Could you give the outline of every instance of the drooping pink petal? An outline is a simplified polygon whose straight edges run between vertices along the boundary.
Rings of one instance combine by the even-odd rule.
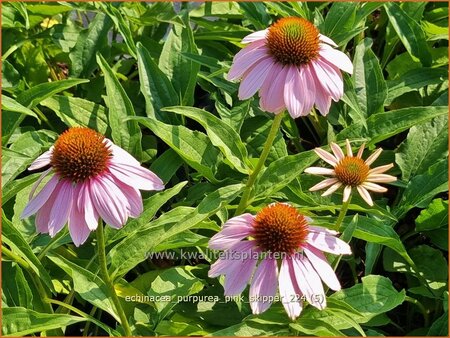
[[[252,275],[258,261],[259,260],[253,256],[258,252],[252,248],[242,252],[242,259],[239,261],[238,259],[238,264],[233,264],[231,270],[227,270],[225,277],[224,294],[227,296],[232,296],[240,294],[246,287]]]
[[[299,72],[300,74],[300,78],[301,88],[298,89],[302,92],[302,97],[304,98],[303,107],[303,111],[302,116],[306,116],[310,113],[315,102],[316,94],[316,90],[314,77],[311,73],[311,66],[307,65],[299,68]]]
[[[225,250],[230,248],[246,237],[250,235],[253,229],[252,225],[254,220],[254,216],[248,213],[232,218],[224,224],[222,230],[220,231],[211,238],[208,245],[211,249],[221,250]]]
[[[232,81],[241,78],[247,71],[259,61],[269,56],[267,49],[265,46],[263,41],[260,41],[253,43],[244,48],[235,55],[232,65],[227,75],[227,80]]]
[[[295,273],[297,277],[297,283],[300,289],[310,304],[319,309],[322,310],[326,307],[326,297],[321,280],[319,276],[312,266],[308,259],[297,253],[293,259],[293,264]]]
[[[365,143],[363,143],[359,149],[357,154],[357,158],[361,158],[364,150],[365,148]]]
[[[155,174],[151,171],[138,165],[118,163],[111,161],[109,168],[109,170],[114,177],[123,182],[123,183],[140,190],[160,190],[164,189],[164,184],[160,178]]]
[[[373,206],[373,201],[368,191],[362,186],[357,186],[357,190],[362,198],[366,201],[368,205]]]
[[[53,145],[49,150],[45,152],[33,161],[31,165],[29,166],[28,170],[34,170],[39,169],[48,165],[50,165],[50,162],[53,150]]]
[[[370,182],[364,182],[360,185],[370,191],[378,192],[382,193],[387,191],[388,189],[384,187],[374,183]]]
[[[44,204],[48,199],[59,182],[59,179],[55,174],[47,183],[37,195],[31,200],[27,204],[21,215],[21,219],[28,217],[36,213]]]
[[[343,91],[344,87],[341,73],[337,69],[330,65],[324,62],[320,59],[312,61],[312,68],[316,74],[316,78],[323,89],[333,100],[337,102],[343,95]]]
[[[267,35],[268,29],[264,29],[266,30],[257,31],[250,34],[243,38],[244,39],[240,42],[244,44],[257,41],[260,40],[265,40]]]
[[[365,164],[369,166],[377,159],[383,150],[382,148],[379,148],[366,159]]]
[[[323,281],[333,290],[337,291],[341,289],[340,281],[338,280],[334,271],[331,267],[326,258],[324,254],[319,250],[310,245],[307,244],[303,249],[305,253],[315,270]]]
[[[333,236],[339,234],[337,231],[333,230],[323,227],[309,225],[308,227],[310,232],[313,232],[321,234]]]
[[[340,182],[338,182],[334,184],[330,187],[323,193],[322,194],[321,196],[326,196],[330,195],[342,186],[342,183]]]
[[[271,70],[274,63],[271,57],[266,57],[261,59],[252,67],[244,74],[243,78],[239,87],[238,96],[241,100],[247,99],[253,96],[260,88],[264,82],[268,74]]]
[[[352,188],[352,186],[348,186],[350,185],[346,186],[345,187],[343,193],[343,202],[347,202],[349,199],[351,194]]]
[[[379,174],[383,173],[388,170],[394,167],[394,165],[393,163],[389,163],[391,164],[384,165],[370,169],[369,172],[369,176],[375,174]]]
[[[105,138],[103,141],[107,148],[112,151],[112,160],[117,163],[129,164],[134,165],[140,165],[139,163],[133,156],[123,149],[114,144],[111,140]]]
[[[77,206],[79,210],[84,210],[84,218],[85,222],[91,231],[97,230],[99,214],[94,207],[92,200],[91,193],[91,184],[87,183],[81,187],[79,196]]]
[[[300,75],[299,70],[297,66],[288,66],[287,71],[286,80],[284,86],[284,100],[287,109],[290,115],[294,118],[300,117],[303,113],[304,107],[304,98],[302,94],[303,90],[303,82]]]
[[[250,304],[253,314],[260,314],[267,310],[271,306],[274,297],[276,293],[278,284],[277,261],[271,258],[265,258],[260,263],[253,277],[250,288]]]
[[[379,183],[388,183],[396,181],[398,179],[394,176],[385,174],[369,174],[367,178],[367,181]]]
[[[342,150],[336,143],[332,142],[331,142],[330,146],[332,150],[333,153],[338,161],[341,161],[345,156],[345,155]]]
[[[309,167],[304,170],[304,172],[311,174],[320,175],[335,175],[335,173],[334,169],[325,168],[321,167]]]
[[[274,113],[278,113],[285,108],[284,95],[284,84],[286,79],[288,67],[281,67],[276,64],[272,69],[271,74],[273,73],[276,75],[272,83],[272,77],[267,76],[265,81],[260,91],[260,95],[261,99],[260,102],[261,108],[266,111]],[[279,73],[276,69],[280,69]]]
[[[229,271],[233,270],[235,264],[241,264],[240,258],[244,257],[244,252],[247,252],[251,249],[255,249],[255,245],[254,241],[242,241],[235,244],[234,246],[222,253],[217,261],[211,265],[208,275],[211,278],[216,277],[220,275],[225,274]]]
[[[326,36],[321,34],[319,34],[319,40],[330,45],[334,47],[338,47],[338,46],[333,40]]]
[[[75,188],[69,180],[62,180],[60,183],[61,186],[58,195],[54,201],[52,209],[50,213],[50,219],[48,227],[50,236],[52,237],[56,235],[64,226],[67,222],[71,209],[73,202],[74,196],[74,192]]]
[[[320,148],[315,148],[314,151],[320,158],[334,167],[339,163],[338,159],[330,153]]]
[[[353,65],[349,57],[344,53],[338,50],[324,44],[319,46],[319,53],[321,57],[331,64],[350,74],[354,73],[353,72]]]
[[[68,222],[69,232],[74,243],[77,247],[84,243],[89,236],[90,230],[86,223],[84,215],[83,210],[78,208],[78,204],[74,199],[70,212]],[[80,192],[80,187],[74,188],[74,195],[78,195]]]
[[[114,178],[113,177],[113,181],[124,195],[128,202],[129,206],[128,212],[131,217],[136,218],[140,216],[143,211],[143,207],[142,198],[140,191],[128,185],[124,184],[120,181]]]
[[[347,156],[352,157],[353,157],[353,154],[351,145],[348,139],[346,139],[346,144]]]
[[[58,184],[42,207],[37,211],[35,221],[36,226],[38,234],[39,233],[49,233],[49,229],[48,228],[50,220],[50,214],[54,203],[56,198],[59,194],[59,191],[61,186],[62,185]]]
[[[290,318],[294,320],[299,316],[303,308],[303,303],[300,298],[302,294],[297,283],[297,279],[295,274],[293,265],[291,257],[287,257],[282,260],[279,277],[279,283],[280,297],[284,308]]]
[[[327,187],[332,185],[338,182],[338,179],[336,178],[329,178],[320,182],[309,189],[309,191],[315,191],[320,190]]]
[[[33,185],[29,195],[29,199],[31,200],[32,199],[37,188],[45,177],[54,169],[50,168],[49,168],[41,174],[37,181]]]
[[[334,236],[325,233],[311,232],[307,236],[307,241],[309,244],[322,251],[335,254],[351,254],[351,249],[349,245],[345,242]]]

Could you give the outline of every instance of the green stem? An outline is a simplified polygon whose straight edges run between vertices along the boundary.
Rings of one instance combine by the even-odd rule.
[[[424,327],[428,327],[429,325],[429,318],[428,313],[424,306],[416,299],[408,296],[405,296],[405,301],[409,302],[417,306],[423,315],[424,319]]]
[[[109,275],[106,261],[105,244],[104,231],[103,226],[101,218],[96,231],[97,236],[98,258],[99,262],[100,272],[107,287],[121,322],[121,324],[125,332],[125,336],[130,336],[132,335],[130,327],[126,316],[115,291],[114,285]]]
[[[254,169],[250,175],[248,179],[242,196],[239,204],[235,212],[235,216],[239,215],[246,209],[253,185],[267,158],[271,148],[274,140],[278,132],[283,116],[283,112],[276,115],[274,119],[266,141],[264,145],[263,150],[259,159]]]
[[[67,234],[67,230],[65,229],[61,231],[57,234],[57,235],[50,240],[50,241],[37,256],[39,260],[42,260],[45,256],[48,251],[53,248],[56,242]]]
[[[352,196],[351,197],[351,194],[346,203],[345,201],[341,209],[336,222],[334,226],[334,230],[339,231],[339,230],[348,210],[351,199]]]

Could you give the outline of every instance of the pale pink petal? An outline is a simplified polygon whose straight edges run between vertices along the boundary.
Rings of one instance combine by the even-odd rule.
[[[50,220],[50,213],[51,211],[56,198],[58,196],[61,185],[59,184],[58,184],[49,197],[42,207],[37,211],[35,221],[36,226],[38,234],[39,233],[48,233],[49,231],[48,227]]]
[[[136,218],[140,216],[143,211],[143,207],[142,198],[140,191],[132,187],[122,183],[122,182],[113,178],[114,184],[118,187],[125,197],[128,202],[129,208],[128,210],[130,217]]]
[[[366,201],[368,205],[373,206],[374,204],[371,197],[369,193],[365,188],[361,186],[357,186],[357,189],[361,197]]]
[[[388,183],[396,181],[398,179],[394,176],[393,176],[385,174],[369,174],[366,180],[370,182],[384,183]]]
[[[314,151],[321,159],[328,163],[332,165],[333,167],[337,165],[339,161],[337,160],[335,156],[334,156],[330,153],[320,148],[315,148]]]
[[[295,66],[290,66],[286,68],[288,69],[284,86],[284,100],[288,111],[292,118],[297,118],[303,114],[303,103],[304,99],[301,94],[301,91],[303,87],[303,83],[302,83],[298,68]]]
[[[80,190],[80,194],[78,200],[77,206],[79,210],[84,210],[84,217],[85,222],[89,228],[92,231],[97,229],[99,216],[93,205],[90,189],[91,189],[91,185],[89,183],[85,183]]]
[[[307,236],[307,243],[322,251],[335,254],[351,254],[351,250],[349,245],[345,242],[334,236],[325,233],[311,232]]]
[[[246,287],[255,269],[258,259],[252,256],[257,252],[251,249],[244,253],[244,257],[250,257],[237,262],[240,264],[234,264],[231,270],[226,271],[224,289],[224,295],[228,296],[232,296],[240,294]]]
[[[261,107],[263,110],[274,113],[278,113],[285,108],[284,95],[284,86],[289,67],[282,67],[279,73],[277,73],[275,78],[273,82],[268,82],[271,81],[271,77],[267,76],[266,80],[263,85],[260,92],[261,102],[260,100]],[[275,72],[277,67],[272,67],[271,73]],[[267,91],[265,89],[267,85]]]
[[[70,212],[68,222],[69,232],[74,243],[78,247],[86,241],[90,234],[90,230],[85,221],[85,217],[82,209],[78,209],[77,203],[74,199]],[[74,195],[79,195],[80,191],[80,187],[76,187],[74,191]]]
[[[319,59],[311,62],[312,68],[316,74],[316,78],[324,90],[333,100],[337,102],[343,95],[343,91],[344,87],[341,73],[335,68]]]
[[[37,195],[37,196],[30,200],[23,211],[21,215],[21,219],[28,217],[36,213],[44,204],[48,199],[58,184],[59,179],[55,174]]]
[[[377,150],[366,159],[365,164],[369,166],[377,159],[383,150],[382,148],[378,148]]]
[[[208,272],[208,276],[211,278],[224,274],[234,269],[234,265],[238,265],[242,263],[242,258],[245,252],[247,252],[252,249],[255,249],[255,241],[241,241],[236,244],[232,247],[224,252],[221,253],[219,258],[216,262],[212,264]]]
[[[268,52],[264,41],[257,41],[242,49],[235,55],[227,77],[227,79],[231,81],[239,78],[250,68],[258,61],[264,57],[268,56]]]
[[[254,32],[250,34],[243,38],[243,39],[241,42],[244,44],[257,41],[260,40],[265,40],[268,32],[268,29],[267,29],[259,31],[255,32]]]
[[[117,163],[121,163],[129,165],[140,165],[139,163],[133,156],[123,149],[114,144],[111,140],[105,138],[103,142],[104,142],[108,149],[112,151],[112,156],[111,160]]]
[[[333,230],[323,227],[309,225],[309,231],[325,235],[337,235],[338,233],[337,231]]]
[[[394,167],[394,165],[395,164],[391,163],[386,165],[376,167],[372,169],[369,170],[369,176],[373,174],[379,174],[383,173],[388,170]]]
[[[326,36],[325,35],[319,34],[319,40],[330,45],[334,47],[338,47],[338,46],[333,40]]]
[[[338,182],[339,181],[335,178],[329,178],[320,182],[309,189],[309,191],[315,191],[320,190],[334,184]]]
[[[109,170],[114,177],[126,184],[136,189],[145,190],[160,190],[164,189],[164,184],[160,178],[155,174],[151,171],[139,165],[127,164],[111,162],[109,166]]]
[[[45,177],[52,171],[52,168],[49,168],[41,174],[37,181],[33,185],[29,195],[29,199],[31,200],[32,199],[37,188]]]
[[[345,186],[343,193],[343,202],[347,202],[348,201],[351,194],[352,188],[351,186]]]
[[[349,57],[344,53],[325,44],[321,44],[319,48],[319,53],[321,57],[334,66],[339,68],[347,73],[352,74],[353,72],[353,65]]]
[[[260,263],[253,277],[250,288],[250,304],[253,314],[260,314],[267,310],[270,306],[276,293],[278,284],[277,274],[277,262],[275,259],[265,258]]]
[[[360,185],[370,191],[378,192],[382,193],[387,191],[388,189],[384,187],[374,183],[369,182],[365,182]]]
[[[304,172],[311,174],[320,175],[335,175],[335,173],[334,169],[325,168],[319,167],[309,167],[304,170]]]
[[[72,206],[74,202],[74,194],[75,188],[70,180],[62,180],[60,183],[61,186],[50,213],[50,220],[48,226],[50,236],[53,237],[62,229],[67,222]]]
[[[238,96],[240,100],[244,100],[249,98],[253,96],[260,88],[264,82],[268,74],[271,70],[274,63],[271,57],[267,57],[260,60],[251,68],[244,74],[243,78],[239,87]]]
[[[307,66],[300,67],[299,70],[300,77],[299,78],[300,86],[299,90],[303,99],[303,113],[300,115],[304,116],[308,115],[311,111],[314,104],[316,95],[315,84],[314,78],[311,72],[310,66],[306,65]]]
[[[118,194],[118,188],[109,183],[104,177],[90,179],[90,196],[95,209],[103,220],[109,225],[115,228],[121,228],[127,219],[128,213],[127,211],[128,205],[122,193]]]
[[[302,294],[297,284],[297,279],[295,274],[293,265],[291,257],[287,257],[282,260],[279,277],[279,289],[281,301],[285,310],[290,318],[294,320],[299,316],[303,308],[303,303],[300,298]]]
[[[45,152],[33,161],[33,163],[29,166],[28,170],[34,170],[39,169],[45,166],[50,165],[50,162],[53,150],[53,145],[49,150]]]
[[[363,143],[358,151],[357,156],[357,158],[361,158],[362,157],[365,146],[365,143]]]
[[[333,152],[333,153],[338,161],[341,161],[345,156],[342,150],[336,143],[332,142],[331,142],[330,146]]]
[[[341,289],[340,283],[334,271],[327,260],[324,254],[319,250],[307,244],[303,249],[308,258],[315,270],[323,281],[333,290],[337,291]]]
[[[331,194],[341,187],[342,185],[342,183],[340,182],[338,182],[336,183],[329,188],[323,193],[322,194],[321,196],[327,196]]]
[[[254,216],[248,213],[232,218],[224,224],[222,230],[213,236],[209,241],[208,245],[211,249],[224,250],[230,248],[236,244],[243,239],[250,235],[253,229],[252,223],[253,225]]]
[[[323,287],[322,282],[319,276],[312,266],[308,259],[299,254],[297,254],[293,260],[293,264],[296,276],[297,276],[297,283],[300,289],[305,296],[308,302],[315,307],[322,310],[326,307],[326,300],[325,293]],[[298,280],[300,276],[301,280]]]
[[[353,157],[353,154],[351,145],[348,139],[346,139],[346,144],[347,156],[352,157]]]
[[[312,77],[314,81],[315,93],[315,104],[321,115],[325,116],[328,114],[331,104],[331,97],[329,93],[324,89],[320,82],[322,80],[317,77],[313,63],[311,63],[309,67],[309,70]]]

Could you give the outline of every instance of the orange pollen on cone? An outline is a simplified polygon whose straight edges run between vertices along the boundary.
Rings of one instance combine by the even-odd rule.
[[[289,17],[280,19],[269,28],[266,40],[266,44],[270,53],[277,61],[283,65],[293,65],[300,66],[308,63],[318,57],[319,53],[319,32],[317,28],[306,19],[295,17]]]
[[[336,178],[345,185],[351,186],[355,187],[363,183],[367,179],[370,169],[368,165],[360,158],[356,157],[352,157],[346,156],[334,167]]]
[[[107,167],[109,159],[112,154],[104,142],[104,136],[91,129],[82,127],[73,127],[61,134],[55,143],[51,158],[51,165],[59,176],[69,179],[75,183],[81,182],[98,175],[105,171]]]
[[[265,252],[278,253],[286,253],[291,254],[297,251],[305,241],[309,232],[308,228],[308,224],[304,216],[297,211],[294,207],[281,203],[276,203],[263,208],[256,216],[253,226],[252,236],[255,240],[258,246]]]

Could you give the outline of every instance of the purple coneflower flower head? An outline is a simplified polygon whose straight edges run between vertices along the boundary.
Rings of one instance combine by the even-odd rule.
[[[99,217],[112,227],[118,229],[124,225],[129,217],[138,217],[143,211],[142,197],[139,190],[161,190],[165,188],[161,179],[151,171],[142,167],[136,159],[128,153],[94,130],[81,127],[75,127],[67,130],[60,136],[52,147],[33,162],[28,170],[34,170],[50,165],[49,169],[44,172],[34,186],[30,195],[30,200],[20,217],[25,218],[35,214],[37,231],[41,233],[49,233],[52,238],[68,223],[69,231],[73,241],[76,246],[83,244],[88,237],[90,232],[97,228]],[[35,197],[34,194],[37,187],[47,174],[54,174]]]
[[[352,149],[348,139],[346,145],[347,155],[345,155],[341,148],[335,143],[331,143],[332,154],[320,148],[313,149],[317,155],[326,162],[333,166],[333,169],[318,167],[311,167],[304,170],[309,174],[332,176],[326,179],[310,188],[310,192],[328,188],[321,196],[326,196],[331,194],[337,190],[342,186],[344,187],[343,196],[343,202],[347,202],[351,194],[352,189],[356,188],[361,197],[371,206],[373,206],[373,202],[371,197],[369,191],[384,193],[388,189],[376,183],[386,183],[393,182],[398,179],[394,176],[383,174],[394,166],[392,163],[370,169],[370,165],[379,157],[382,151],[381,147],[378,149],[364,161],[362,157],[365,145],[363,144],[358,151],[357,155],[353,156]]]
[[[224,251],[219,259],[212,265],[208,275],[214,277],[225,275],[224,292],[226,296],[234,296],[240,294],[250,282],[250,305],[254,314],[259,314],[267,310],[275,299],[279,288],[279,297],[287,313],[291,319],[298,318],[303,308],[303,300],[307,301],[316,308],[323,309],[327,305],[322,281],[334,290],[340,290],[341,286],[333,270],[325,257],[324,252],[335,254],[351,254],[350,245],[336,237],[337,232],[325,228],[310,225],[311,220],[300,213],[293,207],[284,203],[275,203],[261,209],[255,216],[249,213],[232,218],[224,224],[222,230],[212,237],[208,244],[210,248]]]
[[[228,74],[228,80],[242,79],[239,89],[238,95],[241,100],[249,98],[259,91],[260,105],[263,110],[277,114],[286,109],[293,118],[308,115],[314,104],[323,116],[328,114],[332,100],[338,102],[343,95],[344,85],[340,69],[351,74],[353,70],[353,65],[347,55],[336,49],[337,45],[329,38],[320,34],[317,28],[306,19],[295,17],[281,18],[267,29],[255,32],[245,37],[241,42],[249,44],[235,55],[232,66]]]

